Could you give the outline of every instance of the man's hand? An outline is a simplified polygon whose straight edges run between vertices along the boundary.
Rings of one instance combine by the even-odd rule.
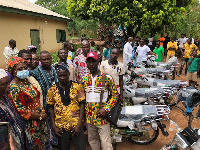
[[[81,125],[76,125],[75,128],[73,128],[71,132],[73,132],[72,136],[78,136],[80,132],[81,128]]]
[[[107,113],[107,111],[103,108],[99,109],[98,108],[97,114],[100,118],[104,118]]]
[[[55,127],[53,129],[56,135],[60,137],[62,137],[61,133],[62,134],[63,133],[62,129]]]
[[[75,110],[77,111],[72,111],[72,118],[79,117],[79,110]]]

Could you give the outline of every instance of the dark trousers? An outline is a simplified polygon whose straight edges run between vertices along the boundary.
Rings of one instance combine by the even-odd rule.
[[[183,68],[185,65],[186,63],[185,74],[187,74],[188,66],[188,62],[189,58],[182,58],[182,62],[180,70],[180,75],[182,72]]]
[[[58,145],[59,145],[58,147],[62,150],[70,150],[70,142],[72,139],[72,142],[75,148],[75,150],[86,150],[85,142],[85,138],[83,129],[81,129],[81,131],[78,136],[72,136],[73,133],[71,131],[67,131],[63,130],[62,137],[58,137]]]

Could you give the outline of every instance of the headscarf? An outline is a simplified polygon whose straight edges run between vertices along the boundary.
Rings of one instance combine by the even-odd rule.
[[[69,70],[69,66],[67,64],[63,63],[57,63],[56,65],[55,63],[55,68],[57,72],[60,71],[62,71],[63,70],[68,72]]]
[[[26,63],[26,64],[28,63],[25,61],[20,57],[13,56],[15,57],[11,57],[8,61],[8,71],[12,76],[13,74],[13,72],[18,64],[22,62]]]

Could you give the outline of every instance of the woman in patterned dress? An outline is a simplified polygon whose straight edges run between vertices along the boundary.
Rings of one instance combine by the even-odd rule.
[[[41,150],[45,149],[46,134],[45,129],[46,129],[45,122],[46,118],[47,120],[47,114],[42,110],[40,100],[40,93],[38,90],[37,84],[32,84],[29,79],[28,81],[29,72],[26,61],[23,61],[20,57],[18,58],[14,57],[13,56],[12,61],[8,62],[8,67],[10,74],[14,76],[14,78],[11,83],[10,91],[10,95],[9,95],[12,99],[17,110],[21,116],[25,119],[26,123],[26,127],[28,132],[31,136],[31,141],[33,144],[31,148],[32,149],[37,150]]]

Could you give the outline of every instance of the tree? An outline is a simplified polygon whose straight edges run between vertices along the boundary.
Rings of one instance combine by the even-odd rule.
[[[164,25],[175,24],[175,14],[181,11],[185,11],[185,6],[192,2],[189,0],[68,0],[68,6],[67,6],[69,14],[73,16],[79,17],[83,19],[93,19],[101,22],[108,25],[121,25],[123,29],[123,27],[127,27],[128,35],[132,35],[134,36],[140,31],[146,34],[154,33],[162,30]]]

